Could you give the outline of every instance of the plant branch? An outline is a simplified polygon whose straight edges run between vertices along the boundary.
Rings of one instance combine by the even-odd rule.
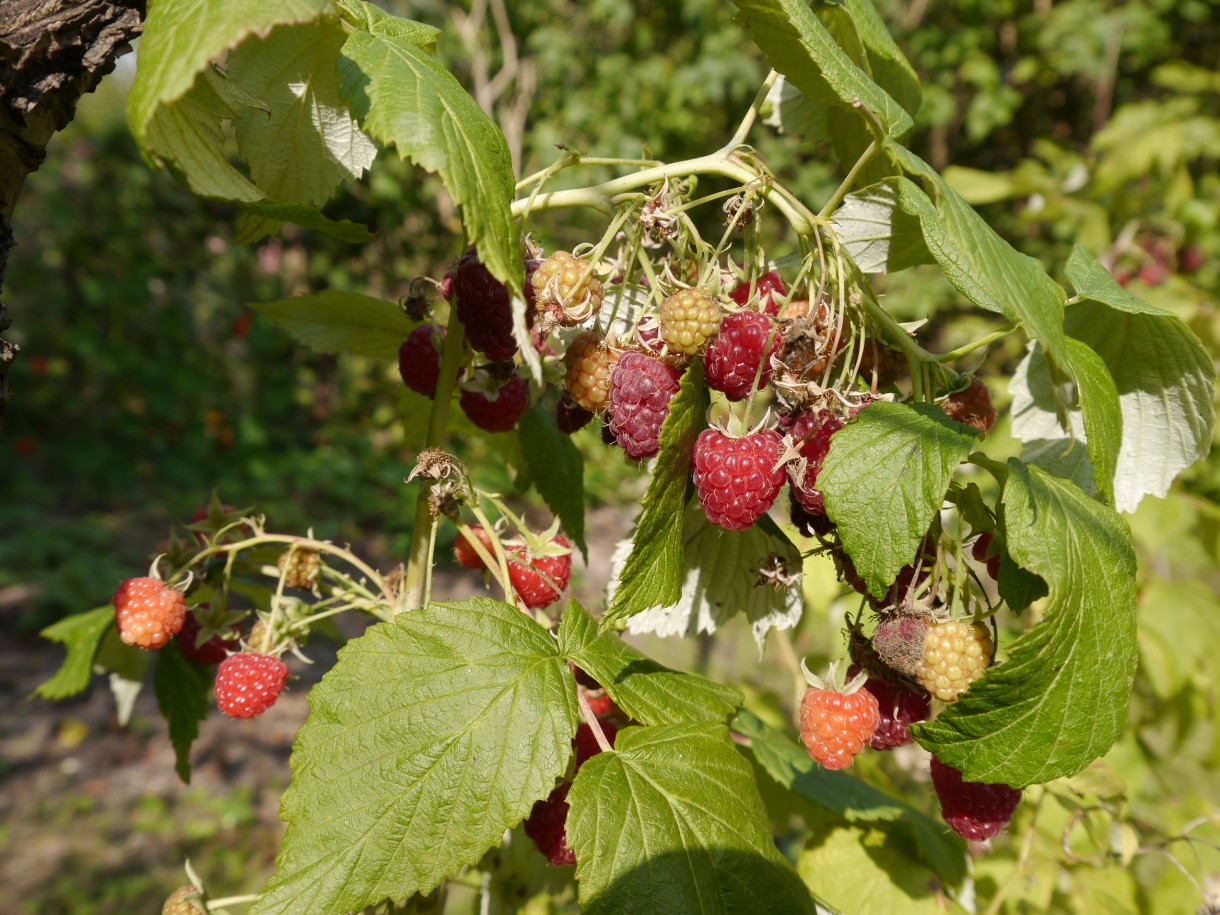
[[[768,74],[734,134],[721,150],[723,154],[727,155],[742,144],[756,120],[759,113],[779,75],[773,68]]]

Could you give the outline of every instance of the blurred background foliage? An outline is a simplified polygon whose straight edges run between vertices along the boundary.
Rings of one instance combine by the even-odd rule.
[[[123,119],[130,58],[81,107],[19,199],[6,294],[22,354],[16,364],[0,482],[0,605],[9,629],[29,634],[63,615],[103,603],[120,580],[137,572],[173,522],[183,522],[214,490],[234,505],[259,507],[276,527],[353,541],[386,565],[405,554],[414,498],[403,482],[415,451],[397,413],[400,385],[394,366],[306,352],[244,304],[334,287],[401,299],[416,276],[440,277],[462,251],[460,224],[440,185],[387,155],[328,207],[332,216],[368,222],[380,238],[361,249],[293,227],[253,248],[234,244],[234,210],[197,199],[142,162]],[[1018,248],[1044,261],[1056,277],[1073,243],[1083,242],[1133,291],[1184,316],[1213,353],[1220,353],[1220,0],[876,0],[925,85],[913,143]],[[978,863],[980,895],[1001,888],[1004,907],[1087,911],[1088,898],[1108,900],[1098,911],[1193,911],[1202,897],[1163,852],[1178,851],[1196,877],[1220,865],[1173,838],[1197,817],[1214,813],[1220,752],[1214,666],[1208,662],[1220,640],[1220,459],[1214,453],[1183,476],[1166,500],[1147,499],[1132,521],[1141,560],[1141,664],[1128,734],[1097,773],[1045,789],[1019,812],[1014,834],[1038,817],[1030,848],[1050,870],[1017,874],[1016,850]],[[719,1],[538,0],[506,4],[509,33],[461,3],[388,3],[394,11],[444,27],[439,53],[504,126],[520,175],[544,168],[564,145],[598,155],[682,158],[709,152],[726,140],[766,71],[761,59]],[[936,270],[920,267],[885,280],[886,302],[902,320],[933,317],[927,333],[934,346],[970,338],[980,325]],[[756,128],[750,139],[784,180],[817,206],[837,182],[836,167],[809,142]],[[623,505],[621,457],[593,445],[595,433],[582,438],[590,502]],[[549,246],[570,246],[602,232],[585,214],[566,212],[533,226]],[[512,481],[489,457],[513,448],[470,437],[459,448],[487,485],[511,491]],[[821,581],[801,644],[831,655],[825,623],[833,582]],[[1024,350],[1015,339],[990,352],[983,373],[1009,375]],[[63,888],[53,911],[99,911]],[[751,658],[740,652],[718,659],[738,666],[728,676],[750,679]],[[1057,848],[1068,826],[1077,858],[1065,863]],[[557,186],[599,177],[588,168],[562,174]],[[1143,849],[1129,872],[1115,866],[1135,846]],[[884,776],[895,788],[910,780],[888,769]],[[1007,398],[999,380],[991,387],[1001,407]]]

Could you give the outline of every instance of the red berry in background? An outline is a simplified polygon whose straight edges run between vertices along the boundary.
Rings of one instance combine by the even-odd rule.
[[[723,392],[731,400],[737,401],[745,399],[753,392],[757,374],[759,389],[769,384],[771,374],[770,359],[782,346],[782,335],[775,324],[764,314],[753,312],[740,312],[724,317],[720,331],[704,354],[705,377],[710,388]]]
[[[778,315],[781,301],[788,294],[781,277],[776,271],[770,271],[757,279],[755,283],[755,293],[762,310],[772,316]],[[743,282],[731,291],[730,297],[737,305],[745,306],[749,302],[750,288],[750,282]]]
[[[1004,784],[989,784],[964,781],[960,772],[932,756],[931,765],[932,781],[940,802],[941,814],[946,823],[963,838],[973,841],[980,841],[995,836],[1007,826],[1022,796],[1021,791]]]
[[[454,549],[455,557],[459,564],[471,570],[481,570],[487,567],[484,562],[467,539],[463,532],[459,530],[454,543]],[[471,531],[477,541],[484,547],[488,554],[494,557],[494,549],[490,536],[482,525],[471,525]]]
[[[602,752],[601,748],[590,726],[582,721],[578,726],[573,742],[577,769],[590,758]],[[609,744],[613,747],[617,732],[617,727],[613,721],[600,719],[598,723]]]
[[[615,707],[613,702],[609,695],[602,692],[595,695],[586,695],[586,700],[594,716],[599,719],[609,716],[615,713]]]
[[[566,840],[566,820],[569,810],[567,799],[571,784],[566,782],[553,790],[546,799],[536,802],[529,816],[523,824],[524,831],[553,866],[574,866],[576,862],[574,851],[568,847]]]
[[[565,391],[558,399],[556,403],[556,424],[558,429],[565,434],[571,435],[592,421],[595,414],[573,402],[569,395]]]
[[[742,530],[749,527],[770,508],[779,494],[785,479],[785,469],[775,466],[783,450],[782,438],[775,430],[764,430],[739,438],[732,438],[716,429],[706,429],[696,439],[692,455],[693,479],[704,511],[710,521],[727,530]]]
[[[518,349],[512,330],[512,313],[510,296],[506,287],[492,276],[472,248],[463,256],[453,272],[452,295],[457,314],[462,323],[471,346],[494,362],[511,359]],[[533,308],[526,308],[527,325],[532,324]],[[528,299],[530,286],[527,281],[526,286]],[[527,264],[527,269],[537,264]]]
[[[121,639],[125,644],[147,649],[161,648],[184,627],[187,614],[183,595],[160,580],[145,577],[126,580],[120,585],[113,598],[117,626]]]
[[[869,743],[872,748],[878,750],[888,750],[911,743],[912,739],[909,733],[909,726],[914,723],[927,720],[931,716],[930,698],[925,692],[912,690],[899,682],[890,681],[870,675],[863,688],[872,694],[877,700],[879,716],[878,725]],[[853,665],[848,672],[849,679],[855,677],[861,670]]]
[[[215,634],[201,643],[197,640],[203,628],[194,614],[188,613],[182,628],[175,637],[183,655],[199,663],[210,666],[218,664],[225,659],[230,651],[235,650],[239,647],[240,627],[234,623],[228,628],[233,637],[226,639],[222,633]]]
[[[529,404],[529,391],[527,381],[515,375],[505,383],[494,397],[480,392],[462,388],[459,400],[462,410],[475,426],[488,432],[504,432],[513,428],[524,413]]]
[[[627,352],[620,357],[612,374],[609,409],[611,415],[610,430],[631,459],[641,459],[655,456],[658,450],[661,426],[669,411],[670,402],[679,389],[679,372],[658,360],[639,353]]]
[[[1146,285],[1155,287],[1160,285],[1166,281],[1170,275],[1170,269],[1166,264],[1159,261],[1155,261],[1141,267],[1137,273],[1136,278]]]
[[[843,421],[830,410],[821,410],[814,414],[803,414],[796,419],[791,428],[790,434],[805,462],[805,471],[797,478],[799,464],[791,465],[790,475],[793,495],[806,511],[812,514],[825,514],[823,495],[815,486],[823,462],[829,450],[833,434],[843,427]]]
[[[246,314],[242,314],[235,318],[232,325],[232,332],[235,337],[239,339],[243,339],[248,335],[252,325],[252,319],[250,315]]]
[[[849,767],[856,756],[871,739],[879,723],[880,718],[877,699],[868,691],[862,688],[850,693],[812,687],[805,694],[800,708],[801,738],[812,758],[828,769],[835,770]]]
[[[984,382],[980,378],[974,377],[969,388],[952,394],[941,404],[941,408],[949,418],[974,428],[984,433],[988,432],[996,421],[997,413],[993,405],[989,391]]]
[[[434,397],[440,372],[441,362],[439,343],[445,332],[443,328],[436,328],[426,324],[415,328],[399,348],[398,357],[399,373],[405,385],[412,390],[429,397]]]
[[[508,553],[508,572],[513,589],[526,608],[533,609],[544,607],[558,599],[566,589],[570,579],[572,558],[570,550],[571,544],[564,535],[558,534],[551,543],[565,552],[529,558],[524,549]]]
[[[1001,559],[999,549],[992,532],[985,532],[978,537],[972,548],[972,556],[977,561],[985,563],[987,572],[993,581],[998,580]]]
[[[273,705],[282,691],[287,680],[288,670],[283,662],[273,656],[252,652],[244,652],[228,656],[219,664],[214,690],[220,710],[231,717],[247,719],[260,715]]]
[[[1196,243],[1183,248],[1178,254],[1178,266],[1180,271],[1187,274],[1195,273],[1202,268],[1206,260],[1206,256],[1202,246]]]

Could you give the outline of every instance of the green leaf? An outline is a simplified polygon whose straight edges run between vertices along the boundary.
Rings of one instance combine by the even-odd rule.
[[[846,772],[830,771],[816,765],[795,735],[767,726],[749,711],[742,709],[733,723],[734,730],[751,739],[749,748],[742,751],[754,758],[770,778],[800,799],[849,822],[867,822],[894,821],[906,829],[915,841],[919,856],[933,869],[946,886],[959,886],[966,876],[966,848],[961,839],[944,829],[943,824],[904,802],[893,798]]]
[[[309,915],[356,910],[383,900],[430,892],[447,876],[475,863],[550,790],[568,762],[577,719],[574,681],[550,634],[519,610],[490,599],[475,599],[460,603],[438,603],[375,626],[340,650],[337,662],[310,694],[311,714],[298,733],[292,760],[293,776],[280,812],[289,825],[274,877],[252,912]]]
[[[230,53],[226,63],[229,79],[267,105],[268,112],[247,108],[240,111],[235,123],[239,150],[249,164],[254,183],[269,197],[287,203],[317,205],[324,203],[344,180],[358,180],[372,164],[378,148],[358,128],[341,96],[338,69],[339,54],[346,36],[333,20],[275,28],[265,38],[251,37]]]
[[[803,612],[802,587],[802,558],[799,549],[767,515],[744,531],[726,531],[710,522],[698,504],[692,500],[683,518],[683,578],[679,600],[667,606],[655,607],[629,618],[626,629],[633,634],[654,633],[661,636],[689,637],[701,633],[714,633],[737,614],[745,615],[761,654],[770,629],[787,630],[797,625]],[[612,579],[607,590],[612,596],[622,584],[630,543],[624,540],[611,558]],[[759,586],[761,570],[781,571],[787,578],[787,585],[777,581],[774,586]],[[783,569],[774,569],[777,560]]]
[[[911,728],[918,741],[971,780],[1022,787],[1072,775],[1109,750],[1124,725],[1136,663],[1135,560],[1130,531],[1117,513],[1085,496],[1077,487],[1011,458],[1002,500],[1006,545],[1014,561],[1045,579],[1050,595],[1041,620],[1009,646],[1009,660],[991,670],[933,721]]]
[[[584,464],[582,455],[569,436],[557,430],[553,416],[535,403],[521,418],[519,439],[529,473],[535,486],[547,505],[558,517],[566,533],[581,551],[587,563],[588,554],[584,530]]]
[[[1080,409],[1078,393],[1071,380],[1053,367],[1038,344],[1031,341],[1027,354],[1018,365],[1009,382],[1009,391],[1012,396],[1011,412],[1013,433],[1023,444],[1021,459],[1063,479],[1071,480],[1089,495],[1095,494],[1093,473],[1085,439],[1083,415]]]
[[[1084,343],[1070,337],[1065,340],[1068,368],[1075,378],[1095,487],[1109,505],[1115,503],[1114,481],[1123,435],[1123,421],[1117,389],[1106,365],[1098,355]]]
[[[462,222],[469,239],[492,274],[519,294],[524,279],[519,234],[509,210],[515,191],[515,180],[507,145],[501,132],[451,74],[432,55],[436,34],[399,20],[370,12],[369,29],[354,31],[343,46],[339,68],[344,98],[367,132],[382,143],[396,147],[402,157],[439,176],[462,212]]]
[[[680,913],[779,912],[814,912],[813,901],[774,844],[765,811],[747,762],[736,752],[724,725],[687,724],[645,728],[627,728],[618,733],[614,752],[596,755],[581,767],[568,796],[567,838],[577,857],[577,877],[582,910],[589,915],[650,912]]]
[[[814,101],[850,109],[857,98],[864,103],[878,118],[891,135],[901,137],[909,131],[913,123],[911,116],[840,48],[826,28],[803,0],[733,0],[740,11],[737,18],[766,57],[770,65]]]
[[[853,19],[857,35],[866,52],[872,78],[883,89],[900,104],[905,111],[914,117],[920,109],[922,101],[922,91],[919,77],[892,37],[884,21],[870,0],[846,0],[842,8],[848,11]]]
[[[240,244],[249,244],[277,231],[284,222],[290,222],[303,228],[313,230],[348,243],[359,244],[374,240],[377,236],[364,225],[347,220],[332,220],[313,207],[262,200],[238,205],[247,215],[240,221],[236,241]]]
[[[686,371],[661,428],[659,450],[632,541],[632,548],[617,586],[608,596],[607,609],[601,621],[602,628],[655,607],[666,607],[677,603],[682,596],[684,530],[681,522],[686,504],[691,454],[695,439],[705,424],[708,398],[701,362],[696,361]]]
[[[739,691],[696,675],[670,670],[647,657],[613,633],[598,634],[596,623],[578,603],[571,601],[563,616],[559,631],[560,650],[565,657],[599,682],[617,705],[633,719],[647,725],[674,724],[693,721],[726,722],[736,711],[743,698]]]
[[[969,453],[979,433],[952,421],[938,408],[924,404],[912,406],[881,401],[869,405],[832,437],[830,449],[817,479],[824,496],[828,516],[835,522],[844,547],[873,595],[880,597],[890,588],[902,567],[913,561],[922,541],[943,504],[955,469]]]
[[[357,293],[337,290],[326,290],[320,293],[261,303],[250,303],[251,308],[274,321],[302,344],[321,352],[349,354],[394,361],[400,347],[414,326],[397,304]]]
[[[1082,245],[1076,243],[1065,266],[1065,273],[1079,296],[1131,314],[1144,314],[1172,316],[1173,312],[1150,304],[1128,291],[1117,282],[1100,262]]]
[[[907,179],[897,179],[899,207],[920,220],[927,246],[951,284],[976,305],[999,313],[1013,323],[1020,323],[1030,337],[1039,341],[1056,360],[1063,361],[1063,316],[1065,292],[1048,276],[1037,261],[1014,250],[926,163],[894,142],[887,143],[891,153],[908,173],[922,178],[932,197],[928,196]]]
[[[136,699],[143,686],[152,656],[150,651],[123,642],[115,626],[105,628],[94,658],[94,665],[108,673],[108,684],[116,704],[116,718],[124,728],[130,721]]]
[[[835,231],[846,250],[863,273],[897,272],[912,266],[934,262],[925,242],[920,221],[898,207],[897,191],[893,180],[868,186],[847,196],[832,216]]]
[[[69,616],[43,629],[40,634],[45,638],[65,645],[68,654],[57,672],[33,691],[34,696],[54,700],[63,699],[81,692],[88,686],[91,679],[93,661],[105,633],[114,627],[114,607],[108,604],[89,611]]]
[[[171,742],[175,750],[176,762],[175,769],[184,783],[189,783],[191,774],[190,749],[198,734],[198,723],[207,716],[213,681],[212,673],[202,665],[187,658],[182,654],[175,640],[171,640],[166,646],[159,650],[154,675],[154,688],[160,709],[168,724]]]

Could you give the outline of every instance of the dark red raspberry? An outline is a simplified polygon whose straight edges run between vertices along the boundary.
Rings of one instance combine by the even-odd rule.
[[[187,615],[183,594],[157,579],[144,577],[125,580],[118,588],[112,599],[116,617],[116,623],[122,643],[149,650],[162,647],[183,628]]]
[[[756,312],[741,312],[727,315],[722,321],[720,331],[704,355],[705,374],[709,387],[722,392],[731,400],[738,401],[750,397],[761,362],[762,370],[757,387],[762,388],[769,383],[771,375],[770,358],[782,347],[782,335],[772,320],[764,314]]]
[[[931,773],[933,785],[939,798],[942,817],[951,828],[965,839],[979,841],[995,836],[1009,823],[1022,795],[1021,791],[1004,784],[988,784],[963,781],[961,773],[932,756]]]
[[[796,419],[790,433],[806,463],[803,477],[796,479],[796,464],[790,472],[792,479],[792,492],[804,508],[812,514],[825,514],[825,510],[822,493],[816,489],[816,480],[829,449],[832,435],[844,426],[842,420],[829,410],[821,410],[814,414],[803,414]]]
[[[924,691],[915,691],[898,682],[893,682],[870,675],[863,688],[877,699],[879,714],[879,723],[870,741],[870,746],[877,750],[887,750],[912,743],[908,727],[913,723],[927,720],[930,716],[930,698]],[[861,669],[853,665],[848,672],[848,679],[854,678]]]
[[[515,375],[505,383],[493,398],[481,392],[462,388],[459,400],[462,410],[475,426],[490,432],[504,432],[513,429],[529,405],[529,391],[527,381]]]
[[[514,591],[527,608],[534,609],[544,607],[558,599],[566,588],[570,579],[572,558],[570,550],[570,542],[564,535],[558,534],[551,543],[559,550],[567,550],[551,555],[529,557],[523,548],[509,553],[508,572]]]
[[[466,568],[474,570],[483,570],[486,566],[482,559],[472,546],[463,533],[459,529],[454,544],[455,557],[459,563]],[[471,525],[471,531],[474,536],[484,548],[490,556],[494,557],[495,553],[490,536],[482,525]]]
[[[399,348],[398,361],[400,375],[405,385],[412,390],[429,397],[434,397],[440,371],[441,361],[439,346],[445,332],[443,328],[438,328],[431,325],[421,325],[413,330]]]
[[[770,271],[757,279],[755,283],[755,296],[762,310],[773,317],[779,313],[780,301],[788,294],[782,279],[776,271]],[[739,305],[745,306],[750,300],[750,282],[743,282],[730,292],[730,298]]]
[[[974,428],[984,433],[988,432],[996,421],[997,413],[993,405],[989,391],[984,382],[976,376],[967,389],[950,395],[940,406],[949,418]]]
[[[558,399],[556,405],[556,425],[561,432],[570,435],[587,425],[593,418],[595,414],[574,403],[565,391]]]
[[[453,272],[452,294],[458,317],[462,322],[471,346],[495,362],[511,359],[518,348],[512,332],[512,313],[510,296],[505,286],[493,277],[479,259],[476,252],[471,248],[461,259]],[[532,302],[533,293],[529,278],[538,263],[526,262],[526,288],[527,305]],[[534,308],[526,307],[526,326],[532,325]]]
[[[202,628],[194,613],[188,613],[182,628],[176,637],[181,652],[185,656],[199,663],[210,666],[218,664],[226,658],[229,652],[239,648],[240,626],[235,623],[227,627],[233,637],[225,639],[225,633],[217,633],[201,643],[197,642]]]
[[[603,687],[599,682],[587,673],[569,661],[569,666],[572,671],[577,683],[589,690],[601,690]]]
[[[670,402],[679,389],[679,372],[658,360],[639,353],[629,352],[620,356],[612,375],[609,408],[611,416],[610,427],[617,441],[632,460],[653,457],[658,451],[661,426],[669,411]]]
[[[998,580],[1001,561],[999,546],[991,532],[985,532],[978,537],[972,548],[972,555],[975,560],[985,564],[987,572],[993,581]]]
[[[773,430],[764,430],[739,438],[732,438],[717,429],[706,429],[696,439],[692,456],[693,476],[702,507],[709,520],[727,530],[742,530],[749,527],[771,507],[783,485],[785,474],[783,468],[775,466],[783,450],[783,443],[779,433]]]
[[[573,743],[577,769],[590,758],[602,752],[600,747],[592,730],[588,724],[582,721],[578,726]],[[607,720],[599,720],[599,725],[610,746],[614,745],[617,731],[617,727],[613,721]]]
[[[835,526],[825,514],[814,514],[807,511],[790,489],[789,497],[790,519],[793,525],[804,536],[810,538],[828,538],[835,532]]]
[[[566,840],[566,819],[569,809],[567,798],[571,784],[566,782],[553,790],[545,800],[536,802],[523,827],[525,833],[536,845],[541,852],[553,866],[574,866],[576,862],[574,851],[568,847]]]
[[[231,655],[221,662],[217,671],[215,690],[218,706],[225,714],[235,718],[250,718],[260,715],[273,705],[282,691],[287,680],[288,670],[285,664],[276,657],[252,652],[244,652]]]

